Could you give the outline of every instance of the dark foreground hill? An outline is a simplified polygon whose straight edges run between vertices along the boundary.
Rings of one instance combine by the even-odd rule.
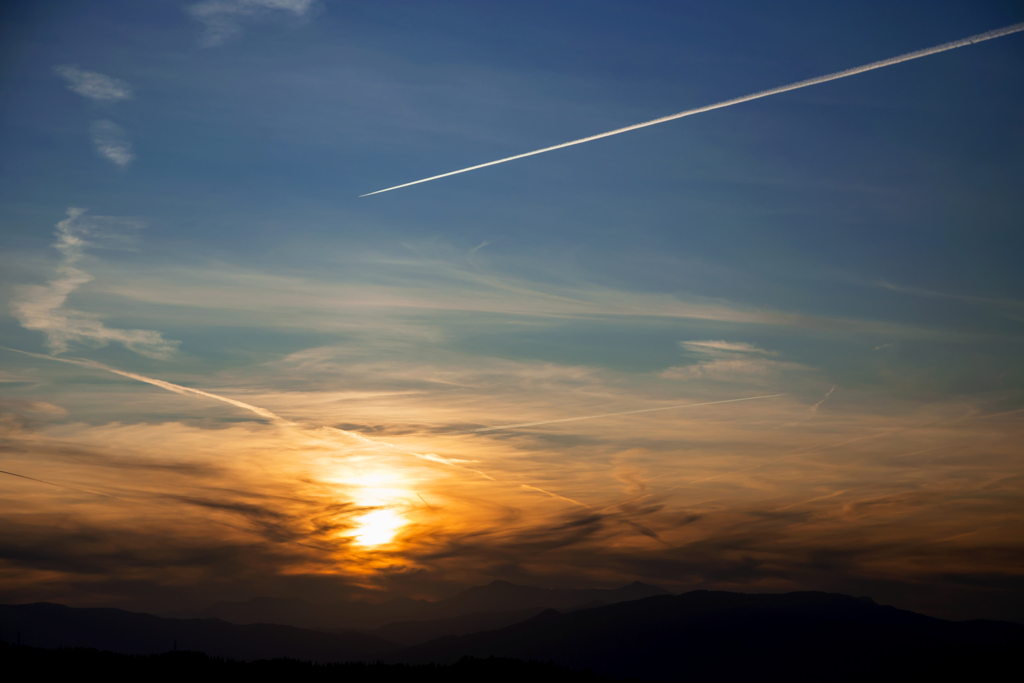
[[[324,681],[352,683],[475,683],[482,681],[493,683],[513,683],[548,680],[564,683],[612,683],[610,679],[587,672],[574,671],[546,663],[493,659],[464,659],[450,666],[422,665],[418,666],[352,663],[318,664],[290,659],[278,659],[243,662],[214,658],[202,653],[180,651],[149,655],[128,655],[83,648],[42,649],[0,642],[0,668],[5,671],[22,671],[27,679],[77,679],[88,673],[100,673],[107,681],[134,680],[156,681],[209,680],[225,678],[229,680]]]
[[[237,602],[219,602],[197,613],[177,613],[166,616],[183,617],[218,618],[236,624],[273,623],[308,628],[333,629],[376,629],[395,622],[448,620],[477,613],[553,609],[566,610],[632,600],[658,595],[670,595],[664,589],[637,582],[615,589],[548,589],[519,585],[504,581],[495,581],[487,585],[473,587],[441,601],[416,600],[400,598],[374,604],[361,601],[342,601],[311,604],[296,598],[275,598],[263,597]],[[434,632],[435,637],[458,631]]]
[[[447,635],[465,635],[477,632],[496,630],[525,621],[545,611],[544,607],[533,607],[520,610],[481,612],[435,620],[416,620],[395,622],[367,633],[404,646],[417,645]]]
[[[998,680],[1002,668],[1016,669],[1024,652],[1024,625],[987,621],[951,622],[876,604],[868,599],[814,592],[761,595],[697,591],[677,596],[658,596],[564,613],[552,609],[505,628],[437,639],[406,648],[364,633],[328,633],[267,624],[237,625],[214,619],[169,619],[111,609],[74,609],[45,603],[0,606],[0,640],[44,647],[88,647],[134,654],[165,653],[175,647],[245,661],[286,657],[317,662],[380,661],[390,664],[451,666],[466,657],[546,662],[576,670],[588,669],[605,676],[648,681],[793,681]],[[54,657],[63,658],[62,650],[50,650]]]
[[[82,647],[140,655],[166,652],[173,649],[201,651],[214,656],[244,661],[284,657],[319,662],[371,660],[381,653],[396,648],[395,644],[375,636],[356,632],[335,634],[270,624],[236,625],[217,619],[173,619],[115,609],[89,608],[79,609],[48,603],[0,606],[0,640],[47,648]]]
[[[466,635],[474,632],[498,629],[524,621],[548,609],[565,612],[635,600],[653,596],[671,596],[669,592],[657,587],[637,582],[615,589],[546,589],[524,586],[502,581],[495,581],[485,586],[473,587],[448,599],[420,606],[417,612],[419,619],[393,622],[367,633],[404,645],[414,645],[447,635]]]
[[[868,599],[816,592],[759,595],[697,591],[676,596],[655,597],[563,614],[550,610],[522,623],[494,631],[440,639],[387,654],[386,661],[451,663],[462,657],[501,657],[552,662],[566,667],[587,668],[604,675],[660,681],[783,680],[787,681],[920,680],[926,672],[944,681],[954,671],[968,680],[987,680],[1004,666],[1015,666],[1024,651],[1024,625],[988,621],[950,622],[875,604]]]

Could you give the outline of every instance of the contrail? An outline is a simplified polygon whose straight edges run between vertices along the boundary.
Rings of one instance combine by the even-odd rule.
[[[109,372],[142,382],[147,383],[177,394],[198,396],[223,402],[248,411],[282,426],[295,428],[309,433],[309,429],[263,408],[215,394],[111,367],[91,360],[62,358],[0,346],[1,349],[37,358],[56,361]],[[783,396],[788,394],[776,394],[694,404],[688,404],[555,420],[482,428],[469,433],[581,420],[725,403]],[[462,461],[441,457],[431,453],[425,454],[412,452],[390,443],[372,440],[357,433],[331,427],[330,431],[340,433],[366,443],[387,447],[404,454],[462,469],[472,472],[492,481],[501,481],[484,472],[464,465]],[[592,510],[590,505],[537,487],[519,482],[504,480],[509,483],[516,483],[525,488],[539,491],[552,496]],[[11,472],[0,473],[66,488],[71,488],[64,485],[28,477]]]
[[[786,394],[759,396],[691,404],[685,404],[628,411],[577,417],[566,418],[525,423],[509,424],[472,430],[466,433],[479,433],[497,430],[544,425],[565,422],[595,419],[601,418],[676,409],[695,407],[734,402],[762,399],[788,395]]]
[[[687,110],[645,122],[632,125],[599,134],[442,174],[368,193],[359,197],[365,197],[491,166],[607,137],[713,110],[854,75],[1008,35],[1017,32],[1024,31],[1024,22],[1012,25],[947,43],[841,71],[766,90],[705,106]]]
[[[1,349],[37,358],[55,361],[110,372],[131,379],[149,384],[177,394],[198,396],[222,402],[250,412],[279,426],[298,430],[313,438],[328,443],[329,441],[316,435],[315,430],[280,416],[266,409],[213,393],[122,370],[93,361],[85,359],[62,358],[0,346]],[[464,465],[462,461],[451,458],[444,458],[432,453],[418,453],[406,450],[392,443],[370,439],[357,432],[339,429],[334,427],[322,427],[321,429],[346,436],[367,444],[371,444],[392,449],[403,454],[471,472],[493,481],[499,481],[485,472]]]
[[[521,488],[537,491],[552,497],[570,502],[578,506],[585,507],[589,509],[593,509],[593,507],[589,505],[573,499],[532,485],[524,484],[520,484]]]
[[[20,478],[74,491],[110,498],[125,500],[112,495],[86,489],[78,488],[63,484],[48,481],[12,472],[0,470],[0,474]]]
[[[829,397],[834,391],[837,385],[833,385],[833,386],[818,403],[811,407],[810,412],[814,413]]]
[[[253,413],[263,418],[274,422],[292,425],[293,423],[275,414],[268,410],[223,396],[126,371],[120,370],[91,360],[62,358],[4,347],[0,347],[6,350],[38,358],[76,365],[89,368],[102,370],[159,387],[171,392],[184,395],[196,395],[226,403]]]

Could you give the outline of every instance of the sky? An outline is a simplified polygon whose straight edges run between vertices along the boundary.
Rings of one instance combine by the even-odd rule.
[[[438,598],[497,579],[548,587],[613,587],[638,580],[673,590],[837,591],[948,618],[1024,619],[1024,245],[1024,32],[513,162],[366,197],[367,193],[1024,22],[1024,7],[1011,1],[724,2],[217,0],[6,3],[0,21],[0,598],[169,612],[265,595],[312,600]]]

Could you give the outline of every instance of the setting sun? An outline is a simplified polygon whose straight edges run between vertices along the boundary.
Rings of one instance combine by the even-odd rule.
[[[370,547],[382,545],[391,542],[399,529],[406,524],[406,520],[396,511],[389,509],[379,509],[370,512],[358,519],[358,525],[352,535],[357,544]]]

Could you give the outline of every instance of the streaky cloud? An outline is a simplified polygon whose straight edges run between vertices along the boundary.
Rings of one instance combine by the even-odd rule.
[[[1012,34],[1024,30],[1024,21],[998,29],[867,64],[758,92],[709,105],[687,110],[648,121],[536,150],[430,177],[360,195],[366,197],[503,163],[600,139],[709,111],[726,107],[866,72]]]
[[[92,281],[92,276],[74,265],[83,257],[85,248],[91,246],[97,241],[115,241],[121,236],[113,233],[138,228],[137,221],[107,217],[85,218],[86,209],[72,207],[67,210],[67,218],[57,223],[55,247],[63,257],[55,278],[44,285],[29,285],[20,287],[11,303],[12,313],[25,329],[43,332],[47,345],[54,354],[68,351],[73,342],[102,346],[110,342],[116,342],[141,355],[165,360],[174,353],[178,342],[164,339],[160,333],[152,330],[110,328],[93,315],[65,307],[67,298],[82,285]]]
[[[330,427],[313,429],[282,417],[266,409],[213,393],[118,369],[92,360],[82,359],[60,358],[1,346],[2,349],[42,359],[50,360],[113,373],[124,377],[155,386],[180,395],[190,395],[216,400],[247,411],[282,427],[297,429],[322,441],[331,441],[319,436],[318,432],[340,435],[357,440],[362,443],[386,448],[395,452],[469,472],[488,480],[517,484],[526,489],[538,491],[554,498],[564,500],[575,505],[590,508],[587,504],[533,485],[505,478],[499,479],[481,470],[470,467],[463,463],[472,461],[442,457],[432,453],[417,453],[388,442],[370,439],[357,432]],[[788,394],[770,395],[646,409],[583,417],[565,418],[557,420],[494,427],[475,430],[466,433],[477,433],[510,428],[642,413],[673,409],[761,399],[783,396]]]
[[[970,413],[954,418],[944,418],[905,426],[893,427],[872,433],[850,438],[830,444],[815,446],[803,450],[792,452],[777,458],[739,469],[729,470],[710,476],[688,482],[684,487],[690,487],[720,478],[769,467],[782,462],[791,460],[797,457],[820,454],[835,450],[853,443],[889,437],[915,429],[934,427],[942,425],[950,425],[965,421],[982,420],[1024,413],[1024,408],[985,414]]]
[[[297,429],[326,442],[331,440],[318,437],[315,430],[283,417],[263,408],[217,394],[118,369],[92,360],[82,359],[62,358],[5,347],[0,347],[2,349],[42,359],[50,360],[108,372],[161,388],[167,391],[181,395],[202,397],[222,402],[252,413],[279,426]],[[496,479],[482,471],[463,465],[464,460],[445,458],[432,453],[419,453],[407,450],[388,442],[370,439],[357,432],[330,427],[324,427],[320,430],[330,434],[338,434],[365,444],[383,447],[419,459],[465,470],[490,480]]]
[[[780,397],[788,394],[767,395],[690,404],[685,404],[644,409],[577,417],[532,422],[501,425],[473,430],[468,433],[480,433],[498,430],[519,428],[575,421],[588,420],[601,418],[669,410],[753,400]]]
[[[689,351],[711,355],[734,354],[776,355],[749,343],[708,340],[709,341],[683,341],[679,342],[680,346]]]

